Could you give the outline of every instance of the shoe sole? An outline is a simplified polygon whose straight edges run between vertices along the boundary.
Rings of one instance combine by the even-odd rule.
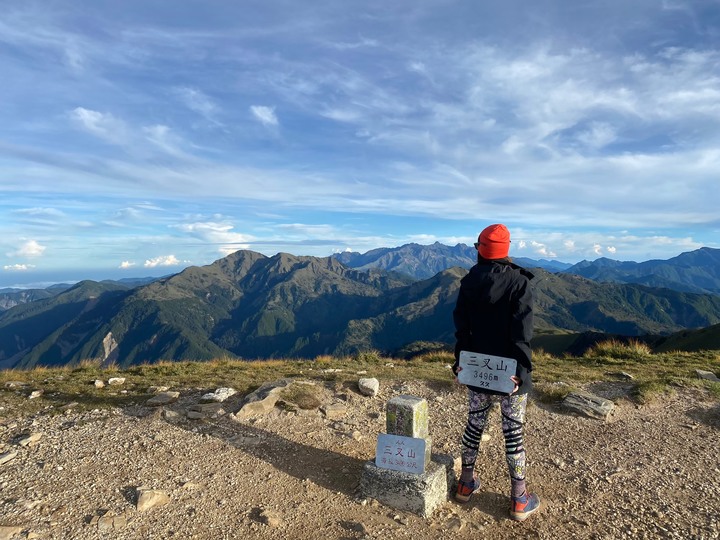
[[[458,493],[456,493],[455,496],[456,501],[459,502],[463,503],[467,502],[471,499],[472,495],[472,493],[469,495],[465,496]]]
[[[527,512],[518,513],[510,511],[510,515],[513,520],[521,522],[525,520],[540,509],[540,505],[537,506],[537,507]]]

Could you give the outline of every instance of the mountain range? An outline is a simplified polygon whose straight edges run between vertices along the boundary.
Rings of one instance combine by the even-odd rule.
[[[321,354],[348,355],[373,348],[389,354],[418,341],[448,343],[453,341],[452,311],[461,279],[468,271],[458,266],[444,269],[425,279],[416,280],[403,273],[373,268],[349,268],[337,257],[322,258],[295,256],[283,253],[270,257],[244,249],[203,267],[189,267],[181,273],[131,288],[122,283],[85,281],[51,296],[15,306],[0,313],[0,368],[74,364],[90,359],[122,366],[162,360],[203,360],[226,357],[251,359],[281,357],[312,358]],[[602,332],[638,336],[648,334],[665,335],[691,328],[701,328],[720,323],[720,296],[620,283],[600,283],[575,274],[550,272],[534,269],[536,329],[538,335],[560,332]]]
[[[563,271],[599,281],[613,282],[636,283],[654,287],[660,287],[689,292],[720,294],[720,249],[704,247],[694,251],[684,253],[667,260],[651,260],[639,263],[633,262],[622,262],[604,258],[593,261],[582,261]]]
[[[512,260],[525,268],[540,268],[552,272],[564,272],[583,276],[596,281],[640,284],[652,287],[660,287],[685,292],[720,294],[720,249],[706,247],[684,253],[667,260],[651,260],[640,263],[616,261],[608,258],[600,258],[594,261],[582,261],[574,265],[552,260],[517,257]],[[437,243],[430,245],[408,244],[395,248],[383,248],[370,251],[364,254],[349,252],[332,255],[345,265],[359,269],[373,268],[402,273],[417,279],[427,278],[445,269],[455,266],[469,269],[476,263],[477,253],[473,247],[461,243],[451,247]]]

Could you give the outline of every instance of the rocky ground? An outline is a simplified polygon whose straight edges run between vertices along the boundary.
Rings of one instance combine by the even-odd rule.
[[[79,412],[78,407],[54,408],[30,416],[19,412],[18,400],[29,399],[30,388],[0,394],[0,538],[97,539],[233,538],[424,539],[445,537],[506,539],[515,538],[641,538],[720,539],[720,406],[700,389],[682,390],[651,405],[638,406],[626,398],[623,383],[589,385],[588,390],[613,399],[618,406],[607,422],[568,413],[558,406],[530,403],[526,433],[531,486],[543,500],[542,512],[519,524],[508,519],[508,487],[498,411],[494,410],[489,440],[483,443],[479,471],[484,488],[466,504],[444,503],[427,519],[363,499],[357,491],[364,463],[374,458],[376,437],[385,430],[385,404],[390,398],[407,393],[428,399],[434,452],[458,455],[458,443],[465,421],[465,393],[462,387],[412,381],[383,387],[375,398],[361,395],[356,384],[336,383],[320,387],[322,409],[298,410],[277,406],[267,413],[235,418],[244,396],[237,395],[187,417],[188,410],[199,402],[202,392],[182,391],[178,401],[154,408],[143,403],[129,408]]]

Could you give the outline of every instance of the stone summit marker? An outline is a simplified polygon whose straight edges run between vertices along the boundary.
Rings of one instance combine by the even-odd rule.
[[[364,497],[374,499],[395,509],[408,511],[426,517],[430,516],[436,507],[447,500],[449,486],[453,486],[455,479],[452,456],[439,455],[431,456],[431,440],[429,436],[428,409],[427,400],[417,397],[404,395],[392,399],[387,403],[386,414],[386,434],[378,435],[375,460],[366,462],[360,484],[360,491]]]

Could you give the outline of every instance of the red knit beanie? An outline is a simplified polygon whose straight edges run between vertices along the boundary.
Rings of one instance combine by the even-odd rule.
[[[476,246],[481,256],[485,259],[502,259],[508,256],[510,244],[510,234],[508,229],[502,224],[494,224],[485,228],[480,234]]]

